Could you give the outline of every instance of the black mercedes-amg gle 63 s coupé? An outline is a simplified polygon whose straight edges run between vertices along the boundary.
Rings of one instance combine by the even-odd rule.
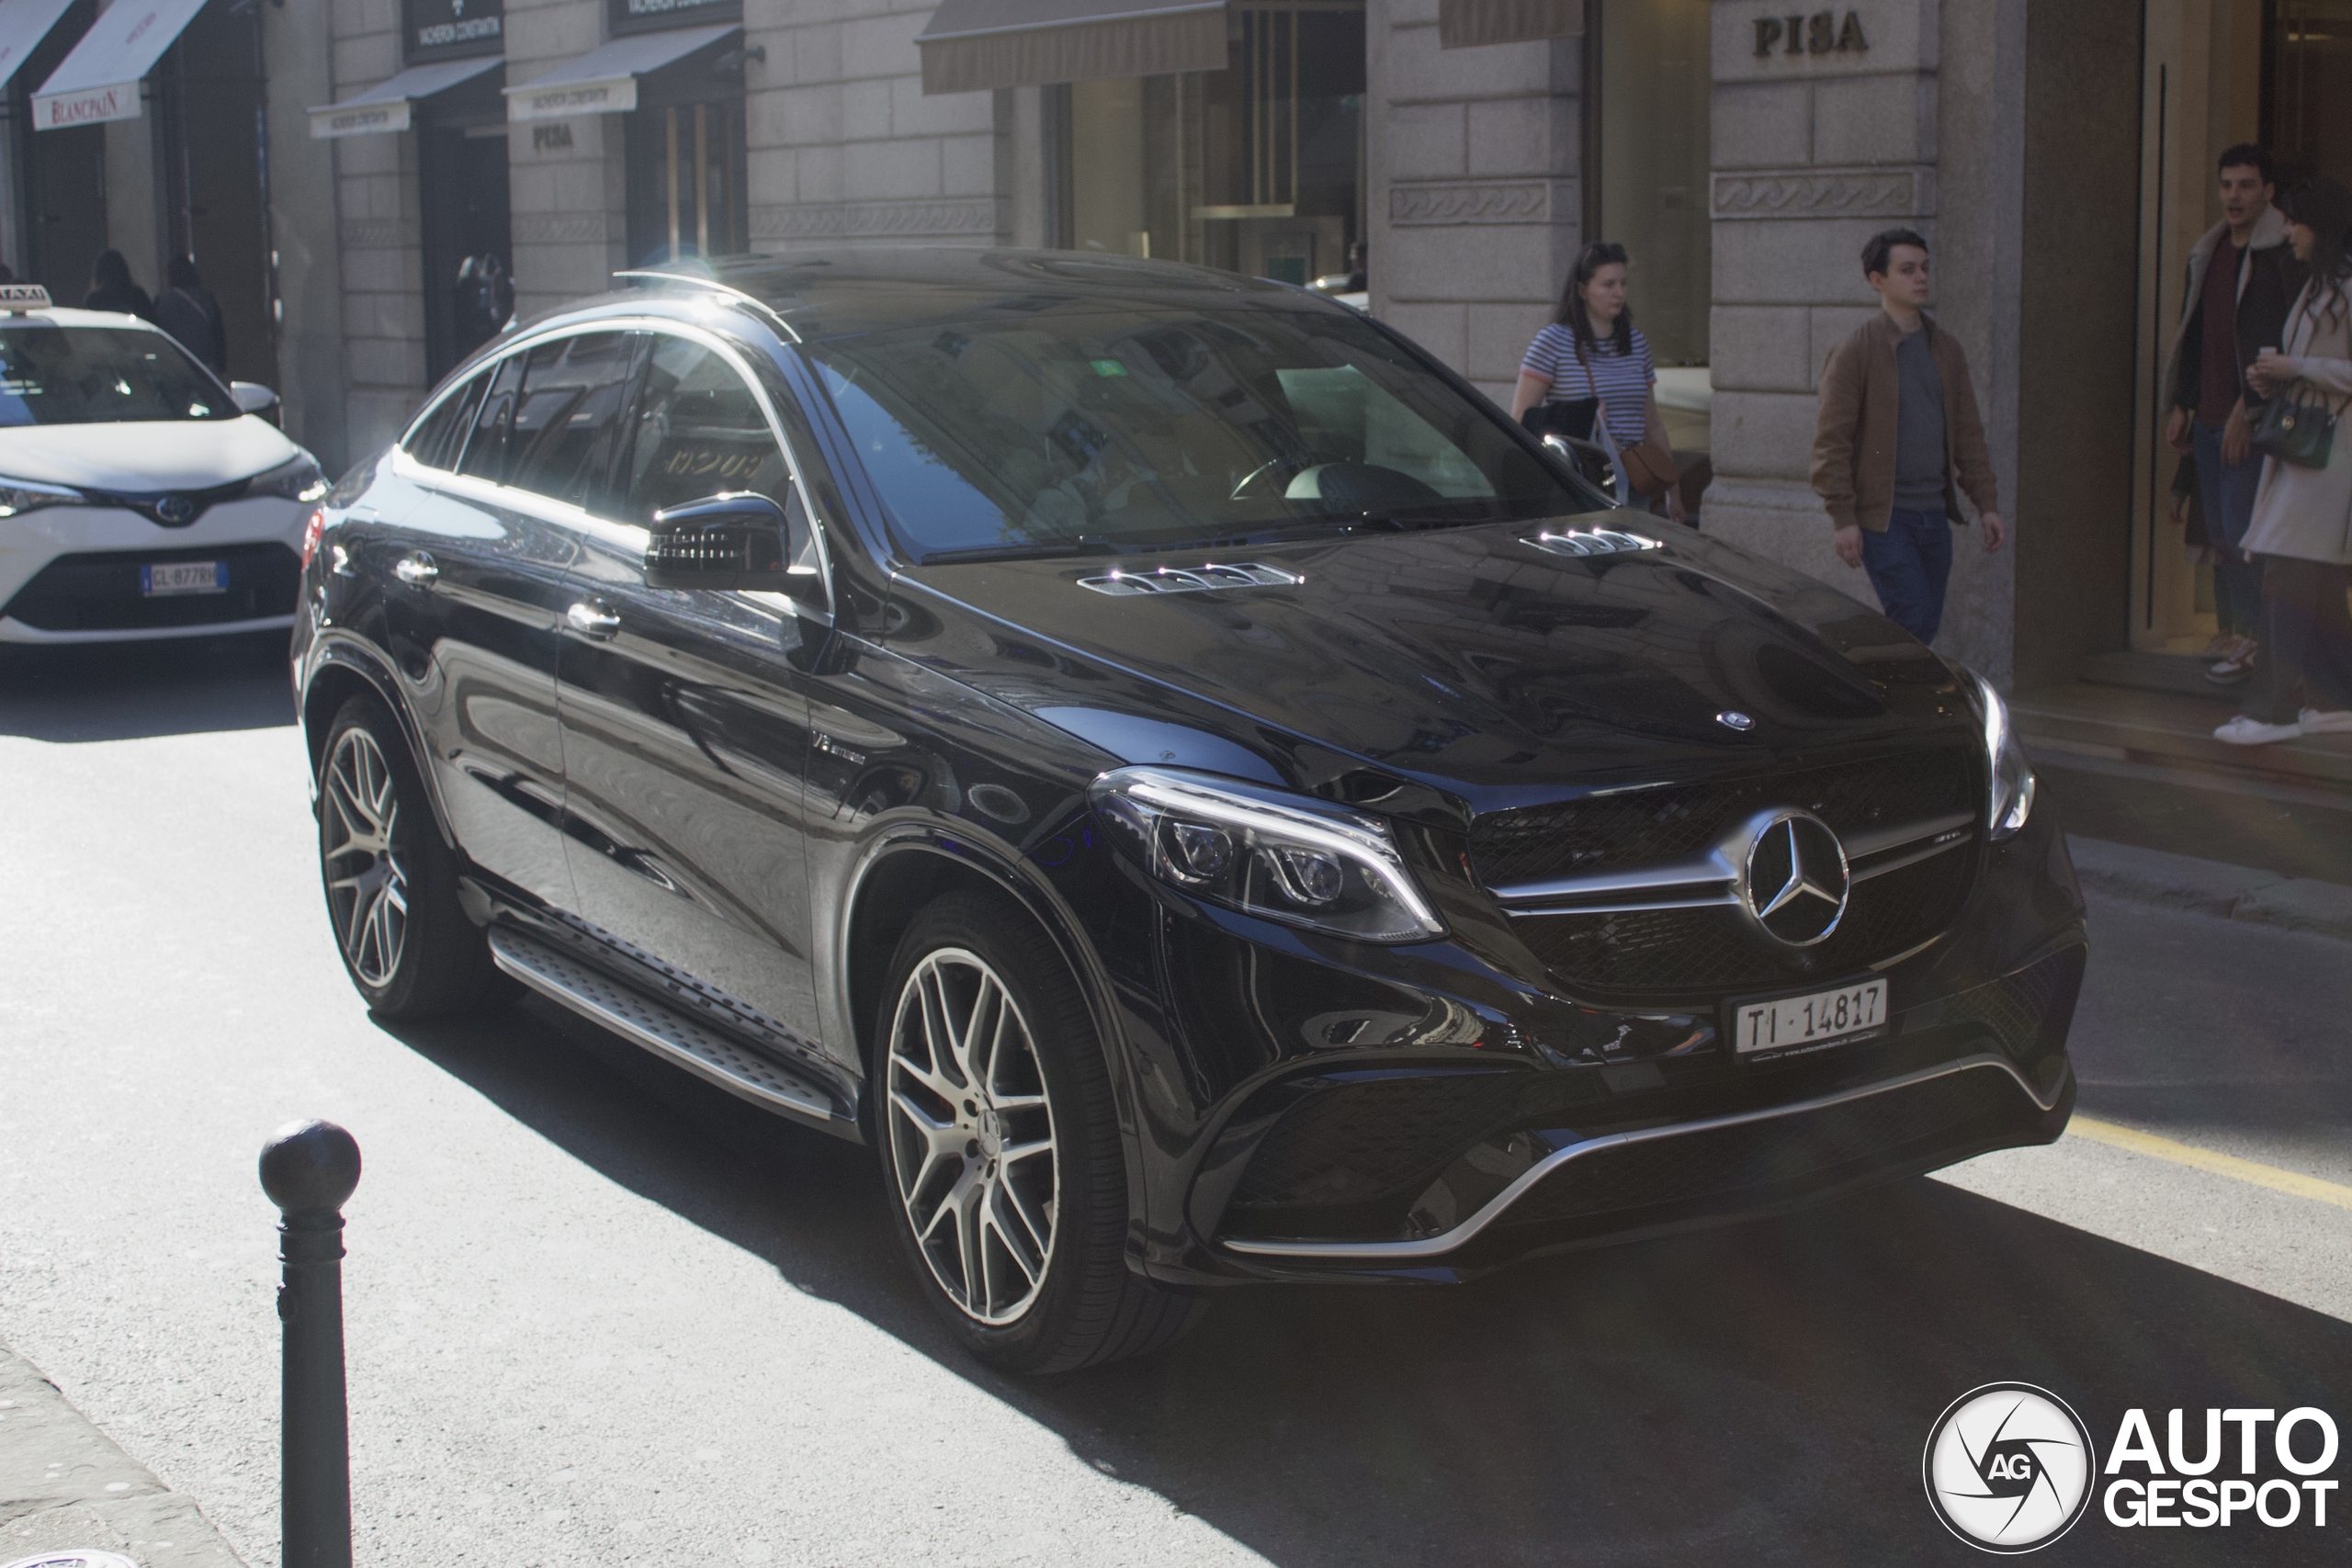
[[[640,275],[486,344],[309,519],[292,670],[311,753],[325,899],[350,976],[379,1017],[447,1015],[527,987],[777,1114],[872,1146],[920,1288],[974,1353],[1015,1371],[1066,1371],[1166,1343],[1215,1286],[1268,1280],[1456,1281],[1521,1258],[1760,1213],[2061,1133],[2075,1092],[2064,1045],[2086,951],[2076,878],[1995,690],[1838,591],[1608,500],[1448,368],[1381,322],[1291,287],[1176,264],[1066,254],[907,249],[801,254]]]

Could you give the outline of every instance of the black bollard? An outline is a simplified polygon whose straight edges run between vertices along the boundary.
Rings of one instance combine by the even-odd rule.
[[[351,1568],[350,1499],[340,1262],[343,1257],[341,1208],[356,1188],[360,1173],[360,1150],[345,1128],[314,1120],[287,1123],[273,1135],[260,1156],[260,1182],[281,1213],[283,1282],[277,1301],[283,1325],[281,1515],[283,1568]]]

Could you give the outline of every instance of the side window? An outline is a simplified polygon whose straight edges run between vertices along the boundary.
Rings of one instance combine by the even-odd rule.
[[[638,334],[626,332],[588,333],[532,348],[512,421],[506,483],[575,505],[595,507],[605,499],[615,445],[624,428],[623,412]]]
[[[755,491],[788,503],[789,470],[752,391],[723,356],[690,340],[664,335],[656,337],[636,414],[625,488],[625,516],[640,524],[659,510],[723,491]]]
[[[515,397],[525,371],[525,356],[517,353],[502,361],[491,372],[487,390],[478,405],[458,472],[503,484],[506,479],[509,433]]]
[[[492,373],[485,371],[444,399],[427,416],[414,426],[402,446],[410,457],[430,468],[447,468],[452,466],[481,397]]]

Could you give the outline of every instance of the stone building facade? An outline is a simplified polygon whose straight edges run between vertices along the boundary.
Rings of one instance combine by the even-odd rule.
[[[2328,71],[2258,0],[1867,0],[1792,14],[1770,0],[60,0],[38,38],[0,40],[14,88],[0,199],[0,258],[72,295],[101,243],[151,282],[167,255],[193,252],[231,309],[240,373],[280,386],[289,428],[337,466],[384,442],[468,344],[472,298],[527,314],[608,287],[613,273],[677,254],[892,243],[1067,246],[1181,257],[1296,281],[1346,272],[1355,244],[1369,247],[1368,306],[1503,401],[1582,244],[1609,237],[1634,250],[1634,308],[1658,349],[1670,430],[1707,467],[1706,530],[1866,594],[1835,558],[1806,476],[1823,357],[1873,307],[1856,260],[1870,232],[1909,225],[1934,243],[1938,318],[1967,349],[2017,546],[1998,555],[1962,548],[1943,645],[2007,682],[2063,680],[2084,653],[2199,638],[2202,585],[2171,530],[2150,346],[2178,310],[2182,258],[2212,216],[2211,162],[2221,145],[2267,134],[2318,167],[2347,157]],[[87,125],[53,117],[93,82],[116,95]],[[221,61],[251,59],[250,101],[220,103]],[[106,29],[166,42],[143,53],[99,46]],[[263,134],[242,145],[218,130],[249,114]]]

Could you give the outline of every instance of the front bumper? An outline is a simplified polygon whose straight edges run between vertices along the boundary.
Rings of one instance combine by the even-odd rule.
[[[128,509],[98,506],[51,507],[0,521],[0,642],[24,644],[110,642],[220,635],[290,627],[298,589],[300,545],[308,507],[288,500],[254,497],[215,504],[186,528],[164,528]],[[215,559],[229,566],[227,589],[222,592],[150,597],[139,592],[139,568],[144,565]]]
[[[1234,1077],[1170,1180],[1137,1261],[1152,1276],[1189,1285],[1269,1279],[1458,1280],[1543,1252],[1605,1244],[1786,1209],[1872,1182],[1929,1170],[1992,1149],[2051,1142],[2064,1131],[2075,1094],[2064,1047],[2086,964],[2081,903],[2056,823],[2047,816],[1984,857],[1967,908],[1933,942],[1876,969],[1890,985],[1890,1023],[1877,1037],[1775,1059],[1744,1059],[1707,1019],[1589,1012],[1552,995],[1521,1006],[1466,987],[1472,966],[1452,953],[1451,983],[1413,949],[1375,955],[1400,1001],[1447,986],[1429,1012],[1477,1020],[1446,1044],[1424,1022],[1399,1031],[1396,1047],[1336,1049],[1317,1033],[1340,991],[1370,976],[1261,950],[1220,966],[1202,965],[1197,937],[1169,952],[1165,972],[1229,975],[1235,982],[1193,992],[1244,993],[1241,1006],[1179,1002],[1182,1036],[1202,1066],[1209,1042],[1227,1061],[1245,1055],[1235,1042],[1264,1032],[1261,1070]],[[1604,1044],[1577,1055],[1558,1025],[1588,1020]]]

